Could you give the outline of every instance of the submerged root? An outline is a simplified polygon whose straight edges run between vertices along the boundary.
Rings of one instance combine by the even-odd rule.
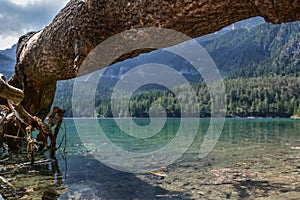
[[[5,106],[1,106],[0,109],[1,120],[0,127],[0,147],[2,147],[5,142],[11,150],[15,149],[17,150],[21,149],[22,144],[23,140],[27,142],[27,157],[33,165],[34,161],[35,151],[42,150],[46,147],[46,150],[50,150],[52,156],[54,156],[56,149],[56,139],[62,123],[64,116],[65,110],[57,107],[55,107],[50,115],[48,120],[44,122],[40,118],[36,117],[32,117],[29,123],[25,123],[20,120],[15,113],[15,111]],[[33,137],[32,131],[37,131],[39,132],[36,138]],[[52,127],[56,127],[53,132]],[[48,138],[51,140],[48,143]]]

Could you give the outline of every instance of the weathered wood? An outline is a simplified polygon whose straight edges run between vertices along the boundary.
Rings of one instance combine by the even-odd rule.
[[[17,88],[13,87],[7,83],[5,78],[1,73],[0,75],[0,97],[7,99],[8,99],[15,104],[20,104],[24,97],[23,91]]]

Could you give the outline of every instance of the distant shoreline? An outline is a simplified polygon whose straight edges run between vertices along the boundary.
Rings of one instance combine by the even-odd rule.
[[[289,118],[294,119],[300,119],[300,116],[298,115],[293,115]]]
[[[289,117],[285,117],[287,118],[279,117],[225,117],[225,119],[300,119],[300,116],[293,116]],[[151,119],[146,117],[142,118],[135,117],[131,118],[130,117],[114,118],[108,118],[94,117],[96,118],[90,117],[65,117],[64,119],[96,119]],[[198,118],[184,118],[187,119],[209,119],[212,117],[200,117]],[[166,117],[169,119],[180,119],[182,118],[176,117]],[[156,118],[159,119],[161,118]]]

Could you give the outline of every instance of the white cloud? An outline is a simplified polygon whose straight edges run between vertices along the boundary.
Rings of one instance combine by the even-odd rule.
[[[12,45],[17,43],[18,39],[18,37],[10,36],[8,36],[4,37],[0,35],[0,49],[7,49],[12,47]]]
[[[35,3],[39,0],[9,0],[13,3],[21,6],[25,6],[30,3]]]
[[[64,7],[68,0],[0,0],[0,49],[5,49],[8,45],[11,46],[17,41],[20,36],[30,31],[34,31],[39,30],[43,28],[52,21],[56,14],[58,14],[59,10]],[[7,44],[11,41],[15,41],[13,44]]]

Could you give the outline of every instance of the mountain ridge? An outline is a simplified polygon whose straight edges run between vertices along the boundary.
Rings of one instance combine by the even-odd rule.
[[[10,48],[5,50],[0,50],[0,73],[2,73],[7,79],[13,74],[14,70],[14,68],[16,60],[16,55],[15,50],[16,52],[16,46],[18,45],[14,45]]]

